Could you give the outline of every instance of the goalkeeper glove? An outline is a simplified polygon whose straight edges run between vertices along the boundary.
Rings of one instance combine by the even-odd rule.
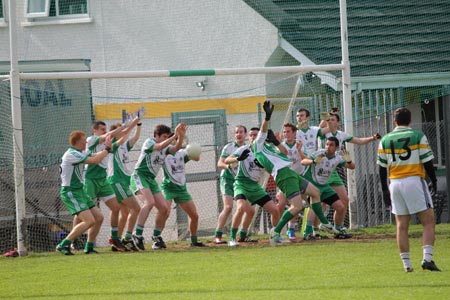
[[[383,190],[383,196],[382,194],[383,200],[383,201],[386,207],[390,207],[391,205],[391,199],[389,190]]]
[[[300,122],[297,124],[297,129],[301,129],[309,122],[306,120],[304,120]]]
[[[329,121],[330,120],[330,116],[328,112],[321,112],[320,115],[320,119],[325,121]]]
[[[263,109],[264,109],[266,115],[265,118],[266,121],[269,121],[273,112],[274,108],[274,105],[271,106],[270,103],[270,101],[264,101],[263,105]]]
[[[315,164],[320,164],[321,162],[324,158],[324,157],[323,155],[319,155],[315,157],[313,161]]]
[[[250,149],[246,149],[239,155],[241,156],[237,157],[237,161],[242,161],[246,159],[249,155],[250,151]]]
[[[346,162],[347,163],[349,164],[352,163],[352,159],[351,156],[349,152],[345,150],[342,150],[341,153],[341,155]]]
[[[372,136],[373,140],[381,139],[381,135],[378,133],[376,133]]]
[[[139,108],[136,113],[136,117],[139,119],[142,119],[146,114],[146,110],[144,106],[143,106]]]
[[[431,196],[434,196],[437,192],[437,183],[436,181],[434,182],[430,182],[429,185],[428,185]]]
[[[274,133],[270,128],[267,133],[267,136],[266,141],[272,143],[276,146],[278,146],[280,143],[276,137]]]

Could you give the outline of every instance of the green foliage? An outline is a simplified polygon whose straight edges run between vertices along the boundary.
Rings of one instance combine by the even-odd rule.
[[[450,247],[450,224],[437,225],[437,237],[434,259],[443,272],[421,271],[420,264],[422,253],[418,225],[412,225],[411,231],[415,237],[411,238],[411,255],[415,272],[404,273],[394,237],[395,228],[392,224],[356,231],[354,240],[334,240],[285,244],[273,248],[262,242],[255,245],[233,248],[223,245],[201,249],[179,248],[179,244],[169,244],[167,250],[132,253],[113,253],[108,249],[101,249],[101,255],[85,255],[81,253],[68,257],[57,253],[33,254],[27,257],[0,259],[1,279],[0,299],[157,299],[291,299],[295,298],[318,299],[445,299],[450,293],[447,273],[450,268],[450,258],[447,254]]]

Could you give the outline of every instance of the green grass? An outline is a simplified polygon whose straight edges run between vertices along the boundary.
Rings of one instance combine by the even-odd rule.
[[[0,299],[192,299],[365,299],[446,299],[450,293],[450,283],[448,273],[450,269],[450,224],[437,225],[437,239],[434,259],[443,272],[422,271],[420,267],[421,257],[420,226],[411,226],[411,254],[415,272],[404,273],[393,236],[396,228],[390,225],[356,231],[356,238],[350,241],[326,241],[304,242],[273,247],[261,244],[247,247],[231,248],[225,245],[211,247],[204,249],[189,249],[170,244],[168,249],[161,251],[150,251],[135,253],[112,253],[106,248],[98,255],[79,254],[69,257],[56,253],[36,253],[26,257],[0,259]],[[372,239],[365,239],[369,234]]]

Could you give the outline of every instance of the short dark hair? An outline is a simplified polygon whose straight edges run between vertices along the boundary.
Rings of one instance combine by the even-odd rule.
[[[247,128],[243,125],[237,125],[236,124],[235,129],[239,128],[243,128],[245,133],[247,133]]]
[[[305,112],[306,113],[306,117],[309,117],[310,115],[310,114],[309,110],[308,110],[304,108],[300,108],[299,110],[298,108],[298,112]]]
[[[288,123],[283,124],[283,128],[286,127],[291,128],[293,132],[296,132],[297,131],[297,127],[293,124],[288,122]]]
[[[336,147],[339,147],[339,141],[336,137],[332,136],[327,138],[328,141],[332,141],[334,142]]]
[[[411,112],[407,108],[403,107],[395,110],[394,115],[394,119],[397,125],[402,126],[406,126],[410,124],[411,122]]]
[[[250,130],[251,131],[255,130],[260,131],[260,128],[258,127],[254,127],[250,128]]]
[[[171,128],[163,124],[159,124],[161,125],[157,125],[154,130],[154,137],[159,136],[166,133],[170,135],[171,133]]]
[[[92,124],[92,129],[97,130],[98,130],[100,126],[106,126],[106,123],[102,121],[97,121]]]
[[[338,122],[340,122],[340,117],[338,113],[334,112],[330,112],[329,115],[331,116],[335,116]]]

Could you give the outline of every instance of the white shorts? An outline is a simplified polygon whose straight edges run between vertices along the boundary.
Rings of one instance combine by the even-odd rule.
[[[389,189],[391,194],[392,206],[392,213],[396,215],[409,215],[417,213],[433,207],[432,199],[427,185],[424,179],[418,176],[412,176],[410,177],[395,179],[391,179]]]

